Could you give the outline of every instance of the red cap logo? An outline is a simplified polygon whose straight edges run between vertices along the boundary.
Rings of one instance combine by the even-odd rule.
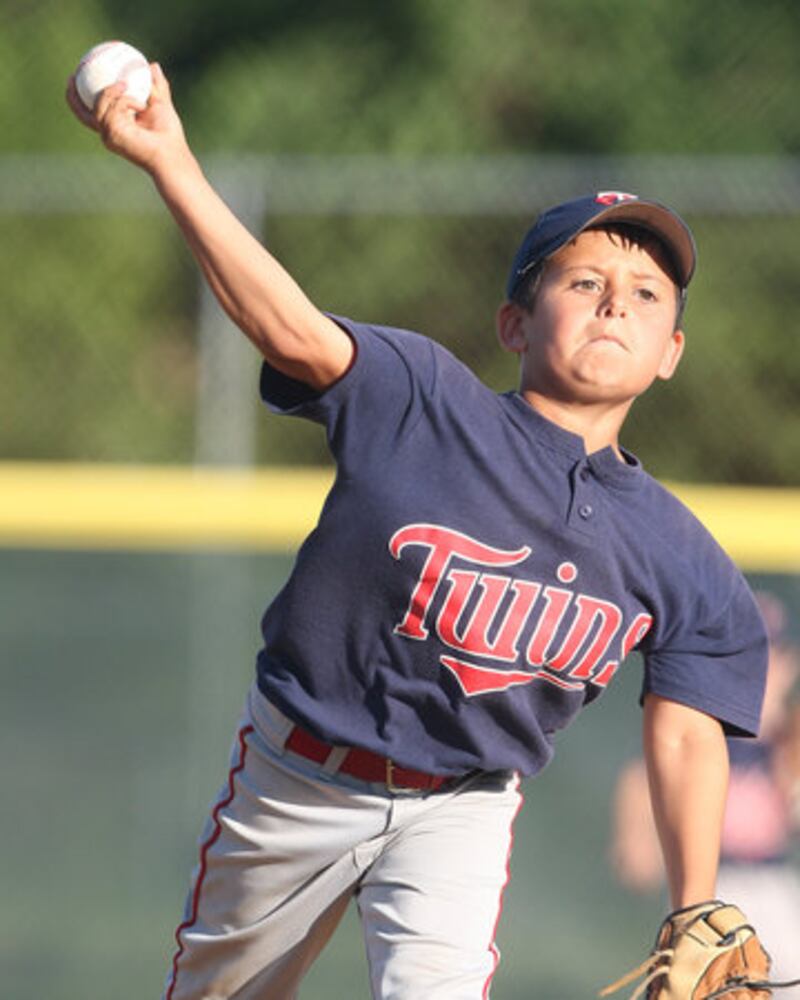
[[[605,205],[611,205],[625,201],[638,200],[638,196],[629,193],[614,191],[604,191],[597,194],[595,200],[598,203]]]

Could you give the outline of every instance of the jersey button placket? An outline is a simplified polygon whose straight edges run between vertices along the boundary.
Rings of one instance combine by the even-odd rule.
[[[596,488],[596,482],[588,463],[584,460],[577,469],[573,481],[573,493],[569,521],[572,526],[584,532],[592,532],[595,528],[597,506],[593,495]]]

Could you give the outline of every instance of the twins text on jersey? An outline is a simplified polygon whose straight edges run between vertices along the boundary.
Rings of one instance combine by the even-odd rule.
[[[398,530],[389,541],[390,554],[399,561],[407,547],[418,546],[427,554],[403,618],[394,628],[395,634],[417,641],[427,641],[432,628],[439,640],[458,655],[441,654],[440,664],[452,673],[467,696],[499,691],[540,679],[566,690],[581,690],[588,683],[605,688],[628,653],[647,633],[654,619],[642,611],[627,623],[618,604],[554,583],[524,579],[500,571],[529,559],[532,550],[526,545],[514,550],[500,550],[447,527],[429,524],[409,524]],[[558,584],[574,584],[580,572],[575,564],[564,560],[556,569]]]

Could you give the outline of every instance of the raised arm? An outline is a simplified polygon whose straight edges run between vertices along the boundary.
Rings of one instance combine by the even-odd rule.
[[[722,824],[727,793],[729,764],[723,729],[718,721],[694,709],[649,693],[645,699],[643,739],[652,806],[664,858],[672,905],[677,908],[711,899],[715,896]]]
[[[75,90],[74,77],[68,82],[67,101],[78,120],[99,133],[106,147],[147,172],[174,218],[222,307],[275,369],[322,391],[344,374],[352,361],[354,346],[345,332],[313,305],[294,280],[239,221],[207,181],[186,140],[182,124],[172,102],[168,81],[157,64],[152,64],[153,91],[145,109],[124,95],[124,84],[117,84],[102,92],[92,113],[85,108]]]

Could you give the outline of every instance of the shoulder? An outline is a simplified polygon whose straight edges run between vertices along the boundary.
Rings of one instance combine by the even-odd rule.
[[[690,572],[693,578],[710,576],[738,581],[741,573],[709,529],[689,507],[669,488],[642,469],[638,494],[635,502],[636,516],[635,529],[646,533],[646,537],[675,570]]]
[[[425,334],[400,327],[358,322],[338,316],[332,318],[344,328],[356,345],[355,359],[351,369],[335,390],[344,397],[356,391],[381,398],[383,394],[391,392],[393,396],[408,394],[409,399],[424,397],[446,406],[462,400],[465,410],[467,399],[474,405],[479,397],[496,400],[497,394],[486,386],[477,375],[448,348]]]
[[[444,345],[425,334],[402,327],[359,321],[331,314],[331,319],[349,335],[356,345],[357,351],[362,355],[361,364],[367,358],[375,358],[385,363],[393,357],[401,364],[419,364],[429,367],[444,366],[450,370],[457,370],[476,380],[476,376]],[[359,364],[358,355],[355,367]]]
[[[332,406],[338,406],[352,396],[365,394],[380,397],[390,391],[394,398],[435,384],[438,372],[443,368],[467,370],[447,349],[423,334],[398,327],[359,321],[333,314],[326,316],[348,335],[354,346],[352,362],[342,377],[322,391],[287,376],[266,362],[262,364],[260,386],[262,399],[275,411],[316,418]]]
[[[633,516],[629,518],[625,529],[643,565],[647,567],[655,582],[660,614],[650,639],[655,644],[668,643],[687,630],[695,630],[719,637],[727,635],[737,644],[762,643],[764,627],[753,593],[741,570],[706,526],[674,492],[643,471],[641,487],[637,492]]]

